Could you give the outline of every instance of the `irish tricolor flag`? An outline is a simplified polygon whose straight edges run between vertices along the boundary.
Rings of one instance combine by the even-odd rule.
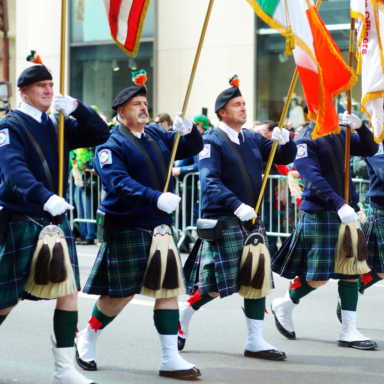
[[[347,65],[338,48],[334,42],[319,15],[312,0],[246,0],[251,4],[257,15],[269,25],[285,36],[288,34],[291,25],[295,42],[293,54],[299,73],[309,111],[309,118],[317,123],[313,133],[313,139],[330,134],[340,132],[338,117],[332,99],[339,94],[349,89],[356,83],[357,79],[352,69]]]

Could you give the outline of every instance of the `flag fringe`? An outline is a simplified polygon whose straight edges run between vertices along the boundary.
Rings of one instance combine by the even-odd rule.
[[[384,3],[382,1],[378,0],[371,0],[371,2],[373,6],[378,8],[379,11],[384,12]]]
[[[145,0],[138,25],[138,28],[136,34],[134,46],[132,50],[127,49],[124,45],[117,41],[111,33],[112,38],[119,47],[127,54],[132,57],[136,57],[137,54],[140,46],[140,42],[143,28],[150,1],[151,0]]]
[[[362,56],[361,51],[359,48],[361,44],[361,42],[363,38],[366,34],[366,30],[365,17],[364,15],[351,9],[350,8],[350,13],[351,17],[360,20],[362,23],[362,29],[358,37],[357,43],[356,46],[357,47],[356,52],[356,58],[358,62],[357,67],[356,73],[359,75],[361,74],[361,70]]]

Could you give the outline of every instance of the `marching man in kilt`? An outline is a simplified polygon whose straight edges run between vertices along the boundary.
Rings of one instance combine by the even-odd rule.
[[[26,280],[38,280],[37,273],[45,273],[47,281],[40,288],[49,286],[49,277],[52,281],[54,271],[47,271],[37,270],[35,276],[28,278],[33,257],[43,228],[49,225],[54,218],[74,208],[57,195],[58,173],[58,139],[54,121],[58,118],[47,116],[53,97],[53,83],[51,74],[44,65],[34,65],[23,71],[18,80],[22,101],[20,107],[2,119],[0,125],[0,273],[0,325],[7,317],[11,321],[10,311],[26,296]],[[63,222],[58,230],[66,241],[69,269],[56,271],[64,275],[68,274],[74,277],[72,294],[55,295],[57,302],[53,320],[56,343],[52,342],[52,350],[55,361],[55,370],[50,384],[62,384],[73,383],[80,384],[93,383],[78,372],[73,366],[75,355],[74,342],[78,319],[77,304],[77,292],[80,288],[78,261],[73,237],[68,220],[64,215]],[[91,108],[86,108],[80,101],[67,96],[55,95],[54,108],[66,116],[64,124],[64,191],[68,190],[68,177],[69,151],[77,148],[96,146],[106,141],[109,136],[108,126],[102,120]],[[48,245],[44,243],[44,249],[50,253]],[[64,252],[62,245],[54,245]],[[64,256],[56,251],[56,256]],[[69,118],[70,114],[76,119]]]
[[[250,233],[258,233],[260,238],[264,237],[263,252],[267,252],[266,231],[263,223],[257,217],[256,224],[252,226],[252,219],[256,218],[254,207],[261,187],[263,162],[267,162],[274,139],[279,143],[275,159],[276,164],[288,164],[293,161],[296,151],[296,145],[290,138],[287,130],[274,129],[271,141],[266,139],[258,133],[242,128],[247,119],[245,101],[238,87],[238,79],[234,78],[231,83],[232,87],[223,91],[217,98],[215,105],[215,111],[220,121],[218,128],[204,133],[204,148],[199,157],[199,170],[202,192],[202,215],[204,219],[198,222],[198,236],[204,241],[199,250],[199,240],[184,267],[189,298],[180,309],[179,350],[184,348],[189,332],[189,324],[193,315],[204,305],[218,297],[225,298],[241,290],[239,283],[243,251],[250,253],[252,248],[245,244]],[[277,350],[263,339],[262,333],[265,309],[265,293],[253,298],[244,298],[244,310],[248,331],[248,335],[244,348],[245,356],[264,359],[277,360],[287,359],[285,353]],[[270,273],[270,260],[259,257],[258,265],[262,268],[261,274],[267,282],[266,292],[270,291],[271,286]],[[206,236],[201,232],[212,226],[220,229],[220,236]],[[248,281],[254,271],[251,253],[249,267]]]
[[[129,87],[120,92],[114,100],[112,108],[118,112],[119,125],[112,131],[110,139],[103,145],[97,148],[94,166],[102,181],[106,194],[97,215],[98,225],[104,228],[103,242],[91,273],[84,289],[84,293],[101,295],[95,305],[87,327],[78,335],[78,363],[84,370],[97,370],[95,350],[97,339],[104,330],[133,298],[135,294],[142,294],[156,298],[154,313],[154,322],[161,342],[162,354],[159,370],[160,376],[182,379],[190,379],[201,375],[199,370],[192,364],[181,358],[177,349],[177,334],[179,319],[177,296],[185,292],[185,288],[180,257],[174,244],[169,227],[172,223],[172,215],[181,199],[173,193],[173,184],[172,179],[166,193],[161,193],[166,177],[166,169],[176,134],[148,124],[148,113],[147,90],[144,84],[146,79],[145,73],[134,73],[136,86]],[[176,159],[182,159],[194,156],[200,152],[203,146],[202,138],[196,126],[187,117],[182,121],[180,112],[174,119],[174,130],[181,133],[180,143],[176,154]]]
[[[370,179],[370,188],[366,196],[370,198],[370,206],[366,213],[367,220],[363,228],[363,232],[366,237],[367,242],[368,258],[367,262],[371,272],[362,275],[358,280],[358,289],[360,293],[364,293],[365,289],[384,279],[384,160],[383,143],[380,143],[378,152],[372,157],[368,157],[364,158]]]
[[[272,270],[285,278],[295,279],[290,285],[286,297],[274,299],[272,305],[276,326],[280,333],[289,339],[296,339],[292,316],[292,312],[304,296],[327,283],[329,279],[338,279],[338,291],[341,302],[342,326],[337,340],[340,347],[351,347],[364,350],[377,348],[377,344],[359,332],[356,325],[357,315],[358,288],[357,279],[361,273],[340,273],[338,266],[339,259],[346,265],[351,262],[356,267],[366,261],[359,258],[364,251],[365,239],[359,228],[357,232],[358,236],[357,249],[359,254],[355,259],[353,247],[349,247],[353,241],[353,234],[347,237],[347,227],[359,220],[354,208],[359,201],[359,197],[350,179],[350,202],[345,202],[344,197],[344,153],[346,132],[344,126],[339,134],[327,136],[316,140],[312,140],[313,123],[303,129],[296,140],[298,150],[294,164],[306,186],[302,195],[304,199],[301,205],[302,215],[293,234],[282,246],[272,262]],[[371,132],[355,115],[345,112],[341,122],[358,132],[351,135],[350,152],[352,156],[372,156],[379,150]],[[338,242],[339,232],[344,226],[345,230],[344,240]],[[346,257],[339,253],[339,247],[344,247]]]

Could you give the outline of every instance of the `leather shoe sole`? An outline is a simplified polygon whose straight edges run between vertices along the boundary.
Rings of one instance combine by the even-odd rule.
[[[270,350],[254,352],[249,351],[245,350],[244,352],[244,356],[249,357],[263,359],[268,360],[281,361],[286,359],[287,358],[286,353],[275,350]]]
[[[187,370],[166,371],[162,370],[159,371],[159,375],[163,377],[173,378],[177,379],[188,380],[194,379],[200,376],[201,376],[200,370],[198,368],[194,367],[194,368]]]
[[[277,329],[282,335],[288,339],[293,340],[297,339],[294,331],[292,332],[287,331],[280,323],[277,318],[271,304],[271,310],[274,316],[275,320],[275,324]]]
[[[365,340],[367,341],[358,341],[350,342],[342,341],[338,341],[338,346],[340,347],[349,348],[353,348],[361,350],[371,350],[377,348],[378,346],[375,342],[370,340]]]
[[[90,371],[97,371],[97,364],[94,360],[90,361],[85,361],[80,358],[76,347],[76,361],[79,366],[80,367],[85,370]]]
[[[182,338],[179,336],[178,337],[178,351],[182,351],[184,349],[186,341],[186,339]]]

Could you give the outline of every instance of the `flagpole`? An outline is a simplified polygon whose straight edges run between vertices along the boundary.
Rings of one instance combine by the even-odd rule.
[[[264,193],[268,178],[272,165],[277,148],[278,144],[277,141],[274,141],[271,150],[269,158],[265,169],[261,187],[258,199],[256,204],[255,211],[256,215],[258,214]],[[280,119],[278,126],[282,131],[284,124],[291,100],[298,78],[298,71],[297,67],[296,67],[289,89],[282,113]],[[322,0],[318,0],[316,4],[316,9],[319,10]],[[255,223],[256,218],[254,218],[252,223]]]
[[[348,124],[346,127],[345,152],[345,165],[344,188],[344,199],[348,205],[349,202],[349,193],[350,171],[350,148],[351,128]],[[351,16],[350,29],[350,33],[349,56],[349,67],[353,68],[354,48],[355,24],[355,19]],[[352,111],[352,86],[347,92],[347,111],[350,115]]]
[[[63,189],[64,175],[64,116],[62,112],[59,113],[58,132],[58,196],[64,197]],[[61,39],[60,62],[60,94],[64,96],[65,74],[65,58],[66,36],[66,0],[62,0],[61,15]]]
[[[210,0],[205,19],[201,35],[196,54],[188,86],[183,106],[182,113],[182,119],[184,119],[190,96],[195,75],[203,44],[208,24],[213,6],[214,0]],[[180,138],[180,132],[177,132],[174,142],[169,163],[167,175],[164,186],[164,192],[167,192],[171,176],[172,176],[172,170],[175,159],[176,153]]]

